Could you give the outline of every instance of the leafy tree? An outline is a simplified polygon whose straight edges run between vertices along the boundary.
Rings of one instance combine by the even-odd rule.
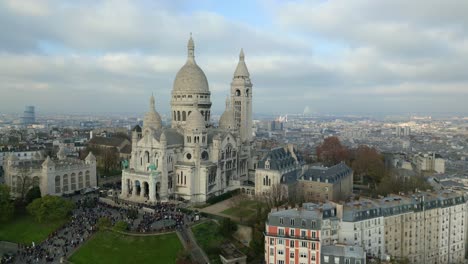
[[[38,222],[45,222],[58,220],[66,218],[74,208],[74,204],[70,201],[61,197],[47,195],[41,198],[36,199],[27,206],[27,210],[31,215],[35,217]]]
[[[414,176],[407,178],[403,177],[399,177],[393,174],[388,174],[383,177],[381,181],[376,190],[376,194],[385,196],[392,193],[405,192],[413,192],[417,190],[432,190],[432,186],[428,183],[424,177],[420,176]]]
[[[26,194],[25,199],[26,204],[28,204],[35,200],[35,199],[40,198],[41,198],[41,192],[39,187],[37,186],[35,186],[29,190]]]
[[[350,156],[349,151],[347,147],[342,145],[340,141],[335,135],[331,137],[325,138],[323,143],[319,145],[316,149],[317,156],[320,161],[324,163],[325,166],[332,166],[337,164],[343,161],[348,161]]]
[[[105,217],[102,217],[98,219],[98,221],[97,225],[99,230],[103,230],[109,228],[111,226],[111,222],[109,218]]]
[[[354,159],[352,162],[352,168],[356,177],[361,179],[364,177],[366,177],[372,181],[376,185],[379,183],[385,174],[385,167],[383,155],[380,154],[375,148],[371,148],[365,145],[361,145],[355,150]]]
[[[237,224],[233,222],[230,218],[224,218],[222,221],[220,226],[219,227],[218,232],[224,237],[228,238],[232,237],[232,236],[235,231],[237,231]]]
[[[0,222],[5,222],[9,220],[10,220],[13,215],[14,211],[14,207],[13,203],[10,198],[11,198],[10,193],[10,189],[7,185],[1,184],[0,185]]]
[[[126,231],[128,228],[128,223],[124,221],[119,221],[116,223],[115,224],[113,228],[116,231]]]

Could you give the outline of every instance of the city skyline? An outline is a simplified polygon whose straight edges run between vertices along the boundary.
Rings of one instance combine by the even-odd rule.
[[[347,1],[343,3],[318,1],[245,1],[233,3],[174,1],[142,2],[110,1],[59,2],[51,1],[5,1],[0,4],[1,29],[5,34],[0,35],[0,79],[1,87],[0,112],[21,112],[25,105],[35,105],[39,111],[69,113],[143,113],[147,108],[147,98],[154,92],[158,111],[168,114],[170,94],[175,75],[186,59],[186,41],[191,31],[195,41],[197,62],[206,73],[213,99],[213,112],[222,114],[240,49],[244,48],[247,65],[252,76],[254,113],[300,113],[308,105],[313,113],[356,113],[369,114],[378,112],[405,113],[468,113],[464,102],[468,95],[467,78],[463,71],[468,59],[468,21],[463,12],[468,7],[468,3],[461,1],[401,1],[383,2]]]

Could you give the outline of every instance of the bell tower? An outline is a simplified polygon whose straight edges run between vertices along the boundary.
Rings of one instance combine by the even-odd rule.
[[[244,53],[242,48],[239,57],[239,61],[236,69],[234,73],[233,81],[231,83],[231,106],[234,112],[234,117],[237,128],[239,130],[242,142],[248,142],[252,141],[252,85],[247,67],[245,63],[245,58]]]

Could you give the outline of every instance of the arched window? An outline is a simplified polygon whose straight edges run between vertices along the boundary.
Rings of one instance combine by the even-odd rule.
[[[90,173],[91,172],[87,171],[85,173],[85,181],[86,187],[91,187],[90,178]]]
[[[148,151],[145,151],[145,159],[147,163],[150,163],[150,155]]]
[[[185,121],[186,121],[186,113],[184,110],[182,113],[182,120]]]
[[[184,176],[184,185],[186,185],[186,176]]]
[[[177,184],[181,183],[180,182],[180,174],[177,174]]]
[[[79,172],[78,177],[78,187],[79,189],[83,189],[84,185],[83,184],[83,173],[81,172]]]
[[[246,89],[246,93],[245,97],[248,97],[249,95],[249,89]]]
[[[202,136],[202,143],[205,143],[205,136]]]
[[[68,192],[69,190],[69,183],[68,176],[66,173],[63,177],[63,192]]]
[[[76,175],[77,174],[73,173],[71,175],[71,190],[74,191],[76,190]]]
[[[240,96],[241,94],[240,90],[238,88],[235,92],[236,97],[237,96]]]
[[[60,176],[57,175],[55,178],[55,193],[61,193],[61,180]]]
[[[177,111],[177,120],[180,121],[181,119],[180,111]]]
[[[190,112],[189,110],[187,115],[188,117],[191,113],[191,110]]]
[[[204,111],[200,111],[201,115],[204,116]]]
[[[181,176],[180,179],[180,184],[184,183],[183,182],[183,178],[184,176],[183,175],[183,171],[181,171],[180,176]]]
[[[173,119],[175,122],[176,118],[176,111],[173,111]]]

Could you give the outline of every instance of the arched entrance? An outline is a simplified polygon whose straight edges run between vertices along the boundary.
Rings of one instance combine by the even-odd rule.
[[[132,187],[131,181],[130,179],[126,179],[126,184],[127,190],[129,195],[131,195],[133,190],[133,185]]]
[[[161,184],[159,181],[156,185],[156,199],[159,200],[160,198],[160,192]]]
[[[140,196],[141,192],[141,185],[139,181],[137,179],[135,182],[135,194],[138,196]]]
[[[143,185],[143,193],[145,198],[149,198],[149,186],[148,182],[144,182]]]

